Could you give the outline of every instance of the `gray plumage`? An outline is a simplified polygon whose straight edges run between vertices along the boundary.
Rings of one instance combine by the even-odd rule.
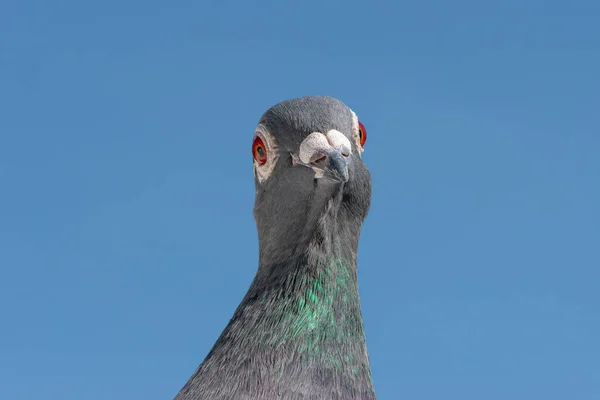
[[[361,158],[361,148],[355,114],[339,100],[324,95],[287,100],[274,106],[261,117],[256,133],[264,141],[268,161],[263,165],[254,161],[256,190],[254,212],[259,238],[259,267],[250,288],[211,351],[179,393],[174,400],[228,400],[317,399],[326,400],[375,399],[360,307],[357,282],[357,249],[361,225],[368,212],[371,196],[371,177]]]

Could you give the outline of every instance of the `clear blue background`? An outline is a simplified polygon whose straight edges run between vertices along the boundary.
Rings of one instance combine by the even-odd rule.
[[[600,399],[600,3],[596,1],[442,1],[414,2],[152,1],[3,1],[0,6],[0,399],[171,399],[203,360],[248,288],[257,266],[257,240],[252,212],[254,192],[250,147],[255,124],[267,107],[287,98],[322,93],[340,98],[357,112],[370,133],[363,158],[373,174],[373,203],[361,237],[359,256],[360,289],[374,379],[379,399],[570,399]]]

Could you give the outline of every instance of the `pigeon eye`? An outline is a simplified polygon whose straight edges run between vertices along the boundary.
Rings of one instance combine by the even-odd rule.
[[[253,156],[258,165],[264,165],[267,161],[267,153],[266,148],[262,139],[258,136],[256,136],[254,140],[252,148]]]
[[[365,143],[367,138],[367,133],[365,128],[363,124],[360,121],[358,122],[359,126],[359,132],[358,130],[360,142],[361,147],[364,146]]]

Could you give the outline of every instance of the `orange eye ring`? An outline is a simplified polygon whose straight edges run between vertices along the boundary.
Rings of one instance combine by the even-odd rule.
[[[363,124],[359,121],[358,123],[359,125],[359,131],[358,129],[360,143],[361,147],[363,147],[367,139],[367,132]]]
[[[267,150],[262,139],[257,135],[253,141],[252,150],[253,156],[258,165],[264,165],[267,161]]]

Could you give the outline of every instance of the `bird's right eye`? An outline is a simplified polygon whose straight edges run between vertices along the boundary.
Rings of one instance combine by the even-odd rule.
[[[264,165],[267,161],[267,152],[266,148],[262,139],[257,135],[254,140],[252,148],[253,156],[258,165]]]

